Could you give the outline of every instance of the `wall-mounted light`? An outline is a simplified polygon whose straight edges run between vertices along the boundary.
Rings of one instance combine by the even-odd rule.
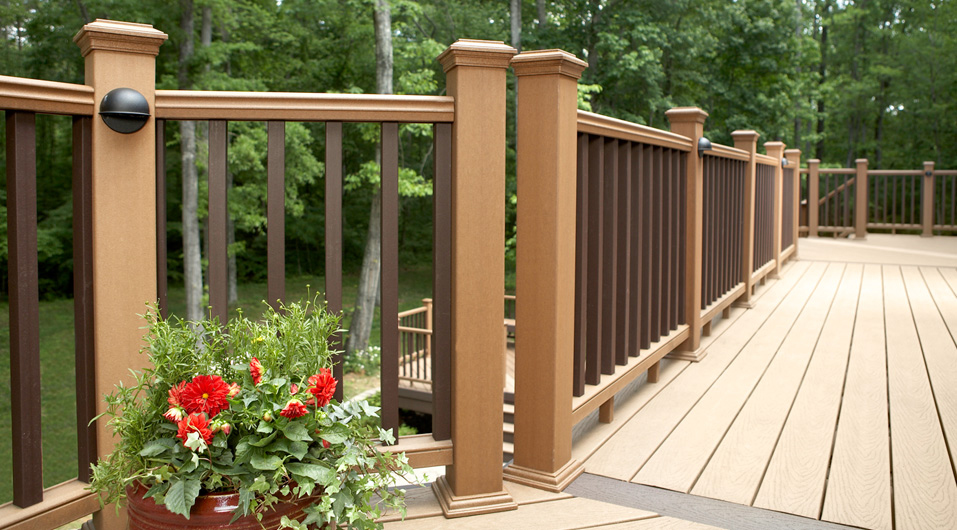
[[[140,130],[146,123],[150,116],[149,104],[144,96],[135,90],[128,88],[117,88],[106,94],[101,101],[99,114],[109,128],[119,133],[128,134]]]
[[[783,158],[782,157],[781,162],[782,167],[786,167],[789,165],[789,161],[787,158]]]
[[[697,148],[697,153],[699,157],[703,156],[705,152],[712,150],[712,144],[710,140],[705,137],[700,137],[698,141]]]

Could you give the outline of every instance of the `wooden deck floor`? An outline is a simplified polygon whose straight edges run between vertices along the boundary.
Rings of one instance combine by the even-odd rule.
[[[516,512],[445,521],[429,490],[417,490],[408,521],[387,523],[386,529],[421,528],[707,528],[708,518],[658,516],[643,495],[652,490],[682,496],[681,503],[728,501],[742,506],[739,513],[794,514],[810,528],[827,527],[825,521],[870,529],[957,528],[957,271],[957,238],[891,239],[869,236],[868,243],[801,240],[800,260],[787,265],[781,277],[758,289],[753,309],[736,309],[701,342],[709,354],[699,363],[664,360],[658,384],[642,384],[637,391],[616,401],[615,422],[591,427],[575,438],[574,457],[585,462],[587,476],[617,490],[618,495],[597,496],[602,502],[564,494],[551,494],[507,484],[520,506]],[[739,525],[732,523],[710,523],[723,528],[783,527],[774,523]]]

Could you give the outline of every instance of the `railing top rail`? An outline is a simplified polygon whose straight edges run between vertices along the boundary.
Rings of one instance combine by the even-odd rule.
[[[686,151],[692,151],[692,142],[687,137],[673,133],[590,112],[578,110],[578,132],[598,135],[646,144]]]
[[[77,115],[92,116],[94,109],[94,90],[91,86],[7,76],[0,75],[0,108],[4,109],[51,114]]]
[[[156,93],[156,118],[178,120],[206,120],[263,121],[278,120],[301,121],[390,122],[424,123],[454,122],[454,97],[443,96],[305,93],[159,90]]]
[[[873,169],[869,169],[867,172],[868,175],[889,176],[923,176],[923,170],[891,170]]]
[[[399,319],[420,314],[427,312],[427,308],[424,306],[419,307],[400,312],[398,314]]]
[[[957,170],[936,170],[935,169],[934,174],[940,176],[957,176]]]
[[[819,168],[818,171],[819,174],[856,174],[856,168]]]
[[[711,156],[746,161],[750,161],[750,156],[747,151],[719,144],[712,144],[712,149],[703,153],[707,156]]]
[[[780,165],[781,161],[779,160],[764,154],[756,154],[755,159],[758,164],[769,165]]]

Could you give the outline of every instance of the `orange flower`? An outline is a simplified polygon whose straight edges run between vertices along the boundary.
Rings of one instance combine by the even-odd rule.
[[[308,382],[311,386],[308,391],[315,397],[317,407],[323,407],[327,405],[333,397],[336,389],[337,383],[336,379],[331,375],[331,371],[327,368],[321,368],[319,374],[314,375],[309,378]]]
[[[187,412],[192,413],[205,412],[212,418],[221,411],[229,408],[227,397],[229,393],[229,386],[218,376],[201,375],[195,377],[182,390],[181,399]]]
[[[253,379],[254,385],[259,385],[262,379],[263,372],[261,364],[257,357],[252,357],[250,364],[250,373]]]

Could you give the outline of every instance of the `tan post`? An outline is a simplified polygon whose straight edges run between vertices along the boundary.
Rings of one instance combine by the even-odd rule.
[[[570,54],[559,50],[523,52],[512,59],[519,94],[517,124],[518,237],[516,287],[516,342],[515,379],[515,408],[514,463],[505,469],[506,480],[552,491],[561,491],[584,471],[583,464],[571,457],[574,319],[574,305],[568,302],[575,299],[577,82],[587,64]]]
[[[868,202],[867,198],[868,186],[868,160],[864,158],[856,159],[855,198],[855,239],[866,239],[866,227],[868,212]]]
[[[809,237],[818,237],[819,219],[819,191],[820,185],[819,172],[820,160],[811,158],[808,162],[808,221]]]
[[[428,298],[422,300],[426,310],[426,328],[431,332],[433,329],[433,300]],[[426,356],[430,358],[432,350],[431,349],[431,333],[425,336],[425,350]]]
[[[85,83],[94,88],[95,113],[92,122],[92,180],[93,274],[95,375],[97,396],[111,392],[115,384],[122,380],[129,382],[129,369],[144,368],[146,358],[138,353],[143,346],[143,321],[137,316],[146,310],[146,304],[157,300],[156,276],[155,123],[152,116],[141,130],[131,134],[121,134],[110,129],[97,115],[103,96],[115,88],[126,87],[142,93],[154,115],[155,58],[167,35],[149,25],[97,20],[84,26],[74,38],[85,59]],[[126,528],[125,511],[118,516],[111,506],[94,514],[94,525],[100,530]],[[104,456],[113,450],[114,441],[105,419],[97,421],[97,453]],[[98,401],[97,414],[105,410],[104,401]]]
[[[703,166],[701,158],[697,152],[698,141],[703,135],[703,128],[709,113],[695,107],[678,107],[665,112],[669,120],[671,132],[687,137],[692,141],[692,151],[687,154],[685,181],[686,199],[686,215],[684,240],[685,258],[684,268],[685,288],[685,296],[684,305],[686,313],[685,318],[690,330],[689,337],[678,350],[668,355],[673,358],[697,361],[703,359],[704,353],[699,351],[702,325],[700,312],[701,302],[703,209]]]
[[[935,162],[931,161],[924,161],[924,176],[922,180],[922,237],[932,237],[934,225],[934,203],[936,186],[935,185]]]
[[[781,162],[784,154],[785,144],[781,142],[766,142],[764,145],[767,156],[775,159],[773,206],[773,254],[775,262],[774,268],[769,275],[772,278],[778,278],[781,264],[781,254],[782,204],[783,196],[782,192],[783,178],[783,170]]]
[[[793,202],[792,215],[793,213],[792,226],[793,231],[792,238],[795,249],[791,257],[792,260],[797,257],[797,252],[800,230],[799,226],[800,222],[800,163],[801,149],[788,149],[784,151],[785,158],[788,160],[788,168],[791,168],[793,172],[792,185],[792,194]]]
[[[731,133],[735,148],[748,151],[750,157],[745,175],[744,195],[742,199],[744,203],[744,212],[742,256],[742,276],[741,280],[745,286],[745,293],[732,305],[749,308],[753,306],[751,300],[753,293],[752,273],[754,266],[754,228],[755,206],[755,182],[757,141],[760,135],[754,130],[739,130]]]
[[[515,49],[498,41],[458,40],[438,57],[447,77],[447,93],[455,99],[455,121],[452,128],[452,250],[451,265],[452,327],[451,436],[454,448],[453,465],[434,484],[434,489],[447,518],[516,509],[517,505],[503,487],[502,466],[502,384],[504,373],[501,308],[504,292],[506,112],[506,72]]]

